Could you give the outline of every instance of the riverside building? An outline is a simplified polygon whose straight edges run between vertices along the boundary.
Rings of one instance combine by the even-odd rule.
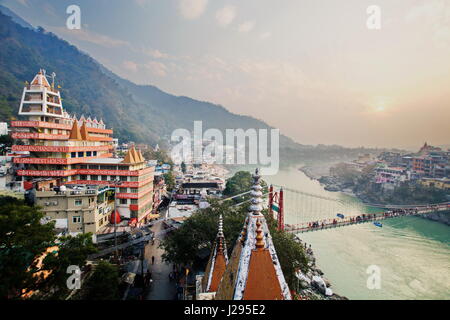
[[[112,138],[113,130],[107,128],[102,120],[83,116],[79,118],[64,111],[59,90],[54,87],[54,75],[51,85],[48,81],[44,70],[40,70],[29,84],[24,87],[19,110],[19,115],[26,120],[12,121],[11,126],[13,130],[12,137],[23,142],[12,146],[12,151],[28,151],[30,156],[14,158],[14,162],[18,167],[16,174],[21,177],[26,184],[41,191],[50,190],[57,186],[64,185],[91,185],[106,186],[116,189],[117,209],[120,215],[138,224],[157,216],[152,214],[153,182],[154,168],[147,166],[141,152],[133,147],[129,148],[124,158],[113,158],[114,143]]]

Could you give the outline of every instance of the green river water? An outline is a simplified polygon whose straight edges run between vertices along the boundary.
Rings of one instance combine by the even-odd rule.
[[[335,229],[299,234],[300,238],[311,245],[317,260],[317,264],[322,270],[330,281],[335,292],[351,299],[450,299],[450,227],[443,224],[418,217],[402,217],[383,220],[383,227],[379,228],[370,223],[355,225]],[[343,194],[326,191],[318,182],[309,178],[296,167],[280,171],[277,175],[262,177],[268,182],[294,189],[300,190],[329,197],[342,197],[349,201],[353,201],[358,211],[370,212],[370,208],[364,207],[358,199]],[[369,276],[366,272],[367,268],[372,265],[379,266],[381,283],[381,289],[368,289],[367,280]],[[285,223],[296,223],[295,218],[286,211]],[[315,203],[310,206],[320,208],[322,199],[314,199]]]

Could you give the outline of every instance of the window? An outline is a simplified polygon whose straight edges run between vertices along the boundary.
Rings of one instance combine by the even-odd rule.
[[[78,157],[83,157],[84,156],[84,152],[78,152]]]
[[[120,187],[119,190],[120,193],[127,193],[127,188]]]
[[[107,177],[109,177],[105,175],[103,176],[102,177],[102,181],[107,181],[108,180]]]
[[[97,151],[93,151],[93,156],[97,156]]]
[[[76,152],[71,152],[71,158],[75,158],[76,156]]]
[[[136,199],[131,199],[130,202],[132,204],[138,204],[138,200]]]
[[[81,223],[81,216],[73,216],[72,219],[73,223]]]
[[[90,157],[91,155],[91,151],[87,151],[86,154],[87,157]]]
[[[127,204],[127,199],[120,199],[120,204]]]
[[[92,181],[93,179],[94,181],[98,180],[98,176],[96,175],[92,175],[90,176]]]
[[[74,204],[75,202],[75,206],[81,206],[82,204],[82,199],[75,199]]]
[[[138,189],[136,188],[130,188],[130,193],[138,193]]]
[[[120,181],[127,181],[127,176],[120,176]]]

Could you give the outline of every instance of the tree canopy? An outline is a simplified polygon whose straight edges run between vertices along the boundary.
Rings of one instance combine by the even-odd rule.
[[[239,207],[232,208],[228,204],[216,202],[211,203],[210,207],[200,210],[196,212],[184,222],[182,226],[167,237],[162,241],[161,245],[165,252],[162,257],[166,260],[176,264],[193,265],[200,262],[200,251],[204,248],[211,250],[217,234],[219,216],[223,215],[223,222],[224,234],[227,246],[230,254],[234,244],[242,229],[246,214],[245,208]]]
[[[250,191],[253,184],[253,180],[252,175],[249,171],[237,171],[231,178],[227,179],[225,188],[223,192],[224,196],[234,196],[245,192]],[[244,201],[249,199],[251,197],[248,195],[237,197],[232,199],[236,203]],[[267,183],[263,180],[261,180],[261,185],[263,188],[263,193],[267,187]]]
[[[36,279],[32,276],[37,269],[34,263],[36,257],[42,254],[48,247],[53,245],[55,238],[53,231],[54,226],[53,223],[41,224],[40,220],[44,217],[44,213],[37,208],[26,205],[23,200],[11,197],[0,197],[0,271],[0,297],[17,298],[21,296],[22,290],[28,289],[29,290],[35,289],[35,285]]]
[[[15,299],[23,298],[25,294],[38,291],[42,294],[47,294],[51,292],[57,292],[53,298],[58,298],[67,291],[66,281],[69,276],[66,272],[69,265],[76,265],[83,269],[88,255],[97,251],[93,243],[91,234],[79,234],[75,237],[67,236],[57,238],[54,229],[54,222],[42,223],[45,215],[38,207],[29,206],[22,200],[11,197],[0,197],[0,276],[2,280],[0,284],[0,297],[4,298]],[[47,249],[56,246],[56,250],[48,253]]]
[[[201,261],[201,256],[200,251],[204,249],[212,250],[213,245],[217,234],[217,227],[220,213],[223,217],[223,222],[224,234],[229,256],[241,231],[247,214],[247,206],[232,207],[230,202],[222,202],[224,203],[213,202],[210,207],[198,211],[186,220],[181,227],[164,239],[161,245],[165,251],[163,258],[167,261],[174,263],[183,265],[196,266],[203,269],[205,261]],[[276,229],[276,222],[265,210],[264,213],[272,238],[284,275],[289,287],[294,288],[297,284],[295,273],[298,268],[306,272],[307,268],[307,257],[302,246],[294,241],[294,236],[284,231],[280,231]]]
[[[72,236],[65,236],[58,238],[57,244],[58,250],[48,254],[43,261],[43,270],[47,270],[50,271],[48,278],[46,282],[48,288],[52,287],[57,289],[57,297],[66,292],[67,285],[66,282],[69,275],[67,272],[67,268],[72,265],[78,266],[81,269],[86,263],[87,256],[98,251],[97,250],[92,241],[92,233],[86,233],[84,234],[79,234],[74,237]]]
[[[85,284],[87,292],[85,299],[90,300],[117,300],[119,297],[119,272],[118,267],[108,262],[104,261],[100,261],[96,267],[91,277],[88,279],[86,284]]]

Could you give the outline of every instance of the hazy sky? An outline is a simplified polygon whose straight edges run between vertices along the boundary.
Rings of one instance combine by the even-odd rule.
[[[40,25],[79,47],[119,75],[141,84],[152,84],[168,92],[220,104],[235,113],[248,114],[265,121],[301,143],[403,147],[419,146],[425,141],[434,144],[450,144],[450,0],[229,0],[81,0],[6,0],[0,1],[34,25]],[[75,3],[81,7],[82,30],[66,29],[66,7]],[[366,12],[367,7],[374,4],[381,8],[381,30],[369,30],[365,24],[369,16]]]

